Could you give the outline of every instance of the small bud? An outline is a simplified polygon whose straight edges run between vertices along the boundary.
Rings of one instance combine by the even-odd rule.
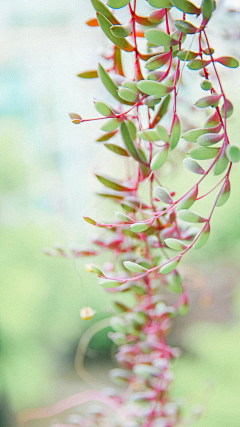
[[[69,115],[71,119],[74,124],[78,124],[83,120],[81,116],[75,113],[69,113]]]
[[[95,315],[96,311],[89,306],[85,307],[82,307],[80,310],[80,317],[84,320],[88,320],[93,319],[91,318]]]

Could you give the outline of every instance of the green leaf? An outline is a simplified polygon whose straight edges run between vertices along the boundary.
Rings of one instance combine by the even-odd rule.
[[[210,225],[208,222],[204,227],[202,231],[199,232],[198,236],[199,236],[195,243],[194,242],[193,249],[199,249],[204,246],[207,242],[209,238],[210,234]]]
[[[117,145],[109,143],[107,143],[103,145],[107,146],[105,147],[107,148],[111,151],[119,155],[123,156],[128,157],[129,155],[127,151],[121,147]]]
[[[181,220],[192,223],[200,223],[205,222],[208,220],[205,218],[193,211],[185,209],[181,209],[183,210],[179,210],[177,215]]]
[[[147,269],[136,263],[130,261],[127,261],[123,262],[123,263],[126,269],[128,269],[130,271],[141,273],[143,273],[149,270],[147,270]]]
[[[129,88],[130,89],[136,93],[137,95],[138,93],[137,83],[135,81],[129,80],[127,80],[125,81],[120,85],[123,87]]]
[[[226,154],[229,161],[232,162],[239,162],[240,160],[240,150],[238,146],[234,145],[228,145],[226,150]]]
[[[105,34],[112,42],[114,44],[118,47],[125,51],[129,52],[133,52],[134,50],[134,46],[129,43],[124,37],[115,37],[112,32],[111,30],[112,24],[104,15],[98,12],[97,13],[97,17],[99,24],[101,28]]]
[[[210,91],[212,87],[212,83],[208,80],[203,80],[201,83],[201,87],[202,89],[208,91],[209,89]]]
[[[94,273],[95,273],[100,276],[104,276],[104,275],[101,270],[97,267],[93,265],[91,265],[91,267]]]
[[[170,0],[148,0],[150,5],[157,8],[164,8],[171,7],[172,5]]]
[[[171,0],[171,3],[180,10],[186,13],[191,14],[195,14],[198,16],[200,13],[200,9],[197,7],[192,3],[186,0]]]
[[[118,385],[122,385],[128,383],[132,375],[131,371],[129,371],[122,369],[116,368],[110,370],[110,379],[115,383]]]
[[[136,93],[132,90],[128,88],[121,87],[118,91],[119,96],[126,101],[132,102],[136,102],[137,98],[137,97]]]
[[[178,58],[183,61],[190,61],[196,58],[199,54],[200,53],[196,53],[191,51],[186,50],[182,50],[178,52],[177,55]]]
[[[151,43],[156,46],[162,46],[169,47],[177,45],[179,43],[178,40],[173,39],[172,37],[163,31],[158,29],[149,29],[145,31],[144,35],[147,40]]]
[[[144,159],[142,157],[137,147],[136,147],[131,135],[128,127],[126,123],[124,122],[122,122],[121,127],[121,132],[124,143],[127,150],[130,155],[137,161],[142,164],[146,165],[146,163]]]
[[[191,158],[198,160],[205,160],[214,158],[218,155],[220,148],[214,147],[204,147],[200,148],[195,148],[191,149],[189,153],[188,153]]]
[[[141,80],[137,85],[139,90],[148,95],[153,95],[158,98],[160,98],[166,95],[173,90],[173,87],[167,87],[160,83],[155,81],[145,80]]]
[[[232,104],[229,100],[226,99],[224,104],[221,106],[220,111],[221,117],[223,117],[224,119],[225,114],[225,110],[224,106],[226,103],[226,117],[229,118],[233,113],[234,108]]]
[[[72,123],[77,124],[81,123],[82,121],[82,117],[76,113],[69,113],[69,115],[72,121]]]
[[[167,277],[167,284],[170,291],[174,293],[182,293],[183,289],[182,288],[182,278],[178,271],[172,271]]]
[[[202,175],[206,173],[205,172],[203,168],[194,160],[187,158],[186,157],[183,161],[184,166],[190,171],[194,173]]]
[[[211,63],[211,60],[196,59],[192,59],[194,60],[189,61],[187,66],[188,66],[189,69],[194,70],[198,70],[202,68],[204,68]]]
[[[214,133],[216,130],[217,132],[220,131],[221,127],[221,125],[218,127],[214,128],[202,128],[192,129],[184,133],[185,134],[181,137],[184,139],[189,142],[195,143],[201,135],[211,133],[211,129],[213,129]]]
[[[118,131],[119,130],[114,130],[116,131],[109,132],[103,135],[97,139],[97,142],[103,142],[108,140],[112,138]]]
[[[137,129],[135,125],[132,121],[128,119],[127,123],[130,133],[132,137],[132,139],[134,139],[135,141],[137,130]]]
[[[131,0],[108,0],[107,4],[112,8],[117,9],[121,8],[127,5],[130,1]]]
[[[156,153],[152,159],[150,167],[152,171],[158,170],[165,162],[167,158],[169,149],[169,145],[168,142],[165,146],[161,147],[161,149]]]
[[[175,20],[175,22],[174,22],[177,29],[181,32],[185,34],[194,34],[199,31],[199,28],[195,27],[194,25],[187,21],[181,20]]]
[[[156,129],[157,129],[157,132],[161,140],[163,140],[165,142],[169,142],[169,136],[167,131],[163,126],[159,125],[158,125]]]
[[[170,137],[170,150],[173,150],[177,145],[181,136],[181,126],[180,121],[177,115],[175,114],[172,130]]]
[[[162,118],[166,113],[168,108],[171,97],[171,96],[169,93],[161,102],[161,103],[154,119],[152,125],[154,126],[158,125],[157,124]]]
[[[133,366],[133,373],[139,377],[146,379],[152,379],[150,378],[155,377],[159,376],[160,372],[158,369],[151,365],[146,364],[142,363],[143,364],[137,364]]]
[[[150,226],[149,224],[143,223],[135,223],[130,226],[130,230],[137,233],[139,232],[143,232],[147,230]]]
[[[161,9],[163,10],[158,9],[153,11],[149,14],[148,19],[149,20],[151,24],[157,24],[164,18],[165,14],[165,10]],[[140,23],[139,21],[138,23]]]
[[[113,118],[115,119],[111,119],[107,121],[102,125],[101,130],[107,132],[111,132],[115,130],[120,126],[121,122],[119,119]]]
[[[213,0],[203,0],[201,8],[203,16],[205,21],[208,21],[211,17],[212,13],[214,9],[214,4]]]
[[[230,196],[230,182],[228,177],[227,177],[222,187],[217,200],[216,205],[218,207],[220,207],[226,203]]]
[[[175,260],[171,260],[161,267],[160,266],[159,272],[162,274],[167,274],[174,270],[178,265],[180,261],[181,257],[179,257],[179,258]]]
[[[83,72],[82,72],[78,74],[78,77],[83,78],[88,78],[92,79],[93,78],[97,78],[98,76],[98,71],[96,70],[91,70]]]
[[[195,105],[200,108],[204,108],[209,106],[213,106],[218,103],[221,98],[222,95],[209,95],[211,96],[204,97],[198,100]]]
[[[229,161],[227,157],[226,158],[225,150],[224,150],[219,157],[216,162],[214,166],[213,171],[214,175],[219,175],[223,173],[229,164]]]
[[[121,38],[127,37],[131,34],[132,30],[132,26],[128,24],[124,25],[117,25],[111,26],[111,28],[110,29],[113,35],[113,36]]]
[[[117,25],[121,23],[117,20],[117,19],[111,12],[108,7],[104,4],[103,3],[102,1],[98,0],[91,0],[91,2],[93,6],[96,11],[102,13],[113,25]]]
[[[198,137],[197,142],[199,145],[204,146],[209,146],[217,143],[223,139],[224,135],[225,134],[217,134],[211,133],[207,133]]]
[[[103,67],[101,64],[99,64],[98,73],[101,80],[105,87],[108,91],[118,102],[123,103],[127,103],[128,105],[132,105],[128,103],[123,101],[122,98],[120,98],[117,91],[118,91],[118,87],[113,81],[108,73]]]
[[[131,223],[133,222],[132,218],[131,218],[123,213],[121,212],[115,212],[115,216],[121,221],[129,223],[129,222]]]
[[[83,217],[84,220],[88,223],[92,225],[97,225],[96,221],[88,217]]]
[[[219,116],[217,111],[216,111],[208,117],[205,123],[204,127],[207,128],[216,128],[216,126],[218,126],[220,122]]]
[[[108,279],[105,279],[101,280],[98,284],[99,286],[107,288],[114,288],[119,286],[123,284],[123,282],[121,282],[113,280]]]
[[[165,240],[165,244],[171,249],[179,251],[185,250],[188,247],[182,241],[174,238],[168,238]]]
[[[195,186],[178,204],[178,210],[185,209],[189,209],[194,203],[195,202],[198,195],[198,186]]]
[[[109,106],[105,103],[101,101],[96,101],[94,105],[97,111],[101,114],[105,116],[111,116],[113,115],[112,111]]]
[[[139,137],[144,140],[153,142],[161,140],[160,139],[160,137],[157,131],[153,129],[148,129],[141,131],[137,133],[138,137]]]
[[[162,67],[163,65],[167,63],[170,58],[172,54],[170,50],[169,52],[166,53],[162,53],[154,56],[147,61],[145,67],[150,70],[155,70]]]
[[[169,204],[173,204],[174,202],[170,194],[167,190],[162,187],[161,187],[157,186],[159,187],[155,187],[154,191],[155,197],[164,203]]]
[[[120,182],[112,179],[111,180],[109,179],[104,176],[96,175],[96,176],[101,183],[107,187],[115,190],[116,191],[125,191],[129,192],[134,190],[130,188],[122,185]]]
[[[239,65],[239,61],[236,59],[232,57],[224,56],[226,57],[220,57],[216,59],[215,58],[215,62],[217,62],[227,67],[233,68],[237,68]]]

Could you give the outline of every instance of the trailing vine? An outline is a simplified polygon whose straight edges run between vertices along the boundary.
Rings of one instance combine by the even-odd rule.
[[[98,196],[113,200],[119,208],[110,224],[94,218],[84,217],[85,221],[96,227],[111,231],[111,238],[101,235],[93,241],[94,249],[85,250],[77,249],[67,253],[63,249],[48,253],[70,258],[86,256],[97,256],[105,251],[110,253],[111,265],[104,269],[95,264],[89,269],[100,278],[98,285],[113,293],[128,292],[134,295],[136,304],[130,307],[120,302],[115,302],[115,307],[121,313],[111,318],[112,331],[109,335],[118,348],[116,358],[120,367],[109,372],[112,381],[125,386],[124,393],[112,389],[107,391],[107,396],[98,392],[89,392],[88,399],[99,400],[112,408],[118,415],[115,424],[136,427],[170,427],[183,425],[185,421],[179,403],[171,396],[171,383],[173,379],[172,363],[179,354],[179,350],[168,345],[166,336],[174,317],[188,313],[188,292],[178,268],[181,259],[192,249],[199,249],[207,243],[210,233],[210,222],[215,209],[226,203],[230,194],[230,175],[232,163],[240,160],[240,151],[238,147],[230,144],[227,131],[227,120],[233,112],[233,105],[224,92],[218,70],[219,65],[234,68],[239,65],[236,59],[226,56],[216,57],[207,34],[207,27],[218,3],[213,0],[203,0],[199,8],[187,0],[148,0],[150,13],[143,17],[138,11],[147,2],[142,0],[108,0],[107,5],[99,0],[91,0],[97,16],[86,21],[89,26],[100,27],[111,42],[112,55],[105,55],[104,61],[107,66],[99,65],[97,70],[84,71],[78,75],[82,78],[98,78],[112,96],[112,106],[100,100],[95,102],[95,107],[100,116],[91,119],[83,118],[77,113],[69,114],[74,124],[82,124],[87,121],[102,120],[102,135],[97,140],[116,155],[124,157],[128,165],[134,165],[134,172],[122,180],[99,174],[95,175],[105,188]],[[196,128],[182,117],[179,102],[179,91],[184,83],[180,101],[188,105],[187,87],[189,83],[184,80],[187,67],[195,74],[202,76],[201,87],[205,95],[195,102],[194,111],[205,108],[207,119]],[[184,167],[201,177],[183,194],[178,194],[164,187],[172,184],[168,164],[181,163],[183,150],[188,152],[183,162]],[[213,201],[204,217],[191,209],[193,204],[209,195]],[[100,420],[105,410],[97,409],[86,419],[71,419],[75,425],[85,426]],[[206,178],[213,175],[219,177],[219,181],[205,194],[201,194],[201,185]],[[122,50],[134,59],[134,75],[129,76],[127,68],[122,61]],[[128,8],[129,20],[122,25],[117,16],[118,8]],[[83,319],[90,319],[96,312],[90,307],[82,307],[80,314]],[[86,401],[86,393],[85,400],[79,395],[69,403],[64,402],[62,409]],[[175,305],[166,305],[164,294],[168,292],[175,293]],[[29,414],[22,417],[21,421],[32,418]],[[60,409],[50,411],[53,416]],[[175,150],[179,146],[181,151]]]

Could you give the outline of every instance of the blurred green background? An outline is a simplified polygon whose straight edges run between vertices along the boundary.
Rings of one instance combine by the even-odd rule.
[[[97,48],[106,41],[97,31],[84,26],[84,21],[94,14],[88,1],[29,1],[0,2],[1,29],[0,90],[0,141],[1,207],[0,214],[2,266],[0,270],[0,341],[2,426],[15,426],[14,415],[21,410],[47,405],[85,388],[74,369],[74,359],[79,339],[86,328],[112,313],[111,297],[96,285],[97,279],[85,271],[85,264],[93,260],[79,260],[75,262],[59,258],[50,258],[43,254],[42,247],[52,247],[56,241],[67,247],[71,244],[81,245],[87,242],[94,231],[82,219],[82,215],[100,217],[106,213],[103,202],[93,195],[100,188],[93,176],[93,171],[104,171],[102,163],[110,160],[112,171],[120,165],[93,140],[98,134],[98,125],[73,126],[66,113],[74,111],[89,117],[94,114],[92,100],[96,97],[106,99],[106,94],[96,81],[89,83],[80,82],[76,76],[81,70],[95,67],[100,57]],[[204,406],[204,416],[198,422],[199,427],[239,427],[240,409],[238,402],[240,391],[240,295],[239,287],[240,219],[239,189],[240,168],[234,164],[232,176],[232,192],[229,202],[216,212],[213,218],[211,238],[203,250],[191,254],[182,266],[189,288],[192,305],[190,314],[175,324],[169,338],[173,344],[183,347],[183,356],[176,365],[176,380],[174,394],[183,396],[188,406],[200,403]],[[225,2],[220,13],[220,27],[210,35],[221,55],[232,54],[239,58],[239,41],[237,33],[240,15],[225,13],[233,2]],[[232,142],[239,143],[239,124],[240,104],[239,70],[220,69],[227,95],[235,105],[235,113],[229,120],[229,134]],[[99,386],[107,381],[99,375],[99,369],[105,374],[111,362],[109,341],[104,331],[91,342],[92,351],[88,352],[90,369],[98,378]],[[190,173],[181,171],[181,180],[176,169],[170,186],[182,192],[189,185]],[[84,322],[79,318],[79,309],[84,305],[90,305],[98,311],[92,321]],[[208,201],[200,206],[203,211],[208,208]]]

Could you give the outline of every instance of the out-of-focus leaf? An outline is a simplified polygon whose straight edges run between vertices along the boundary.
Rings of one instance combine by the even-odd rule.
[[[103,145],[107,146],[105,147],[107,148],[111,151],[119,155],[123,156],[128,157],[129,155],[126,150],[119,146],[114,144],[108,143],[107,143]]]
[[[123,87],[130,89],[136,93],[137,95],[138,93],[137,83],[135,81],[129,80],[124,81],[121,85]]]
[[[103,67],[101,64],[99,64],[98,73],[101,80],[105,87],[108,91],[117,101],[121,103],[125,103],[129,105],[132,105],[120,98],[117,91],[118,91],[118,87],[113,81],[108,73]]]
[[[91,267],[94,273],[95,273],[100,276],[104,276],[104,275],[101,270],[97,267],[93,265],[91,265]]]
[[[133,222],[132,218],[131,218],[123,213],[121,212],[115,212],[115,216],[121,221],[128,223],[132,223]]]
[[[181,134],[181,126],[180,121],[176,113],[175,115],[172,130],[170,137],[170,150],[173,150],[177,145],[179,141]]]
[[[205,128],[208,128],[217,127],[215,126],[219,125],[220,121],[219,116],[217,111],[216,111],[208,117],[204,125]]]
[[[98,76],[98,71],[96,70],[90,70],[88,71],[82,72],[78,74],[78,77],[83,78],[97,78]]]
[[[159,136],[161,140],[166,141],[164,142],[169,142],[169,136],[167,131],[163,126],[159,125],[158,125],[156,129]]]
[[[169,149],[169,145],[168,143],[164,145],[166,146],[161,147],[157,153],[156,153],[152,159],[151,164],[150,166],[152,171],[158,170],[165,162],[167,158]]]
[[[207,221],[208,220],[197,213],[193,211],[185,209],[181,209],[183,210],[179,210],[177,214],[180,219],[187,222],[194,223],[202,223]]]
[[[137,133],[138,137],[139,137],[144,140],[152,142],[161,140],[160,139],[160,137],[157,131],[153,129],[146,129],[148,130],[144,130]]]
[[[205,23],[208,22],[211,17],[212,13],[214,10],[214,4],[213,0],[202,0],[201,10],[204,18]]]
[[[194,160],[193,159],[185,158],[183,161],[184,166],[190,171],[194,173],[202,175],[206,173],[205,172],[203,168]]]
[[[191,149],[189,153],[188,153],[191,158],[198,160],[205,160],[214,158],[218,155],[220,148],[214,147],[203,147],[199,148],[195,148]]]
[[[182,11],[189,14],[195,14],[198,16],[201,12],[201,10],[192,3],[190,1],[184,0],[171,0],[171,3],[176,7]]]
[[[170,58],[172,54],[170,50],[169,52],[156,55],[149,59],[146,63],[145,67],[150,70],[155,70],[162,67],[163,65],[167,63]]]
[[[102,125],[101,130],[107,132],[111,132],[115,130],[120,126],[121,122],[119,119],[114,118],[112,119],[111,119],[106,122]]]
[[[200,108],[204,108],[209,106],[213,106],[218,103],[221,98],[222,95],[209,95],[211,96],[204,97],[198,100],[195,104],[196,106]]]
[[[112,189],[116,191],[127,191],[125,192],[133,191],[133,189],[123,185],[118,181],[111,178],[112,179],[108,179],[108,178],[104,176],[96,175],[96,176],[101,183],[107,187]]]
[[[134,51],[134,46],[129,43],[124,37],[116,37],[112,34],[111,29],[112,23],[102,14],[98,12],[97,13],[97,17],[99,24],[101,28],[105,34],[112,42],[113,43],[120,48],[128,52],[130,52]]]
[[[155,197],[164,203],[169,204],[173,204],[174,202],[170,194],[167,190],[162,187],[161,187],[157,186],[159,187],[155,187],[154,191]]]
[[[168,108],[171,97],[171,96],[169,93],[161,102],[161,103],[154,119],[152,124],[153,126],[153,127],[157,125],[162,118],[166,113]]]
[[[99,25],[97,20],[95,16],[94,18],[90,18],[85,22],[88,26],[93,27],[98,27]]]
[[[158,23],[164,18],[165,14],[165,10],[163,9],[157,9],[159,10],[155,10],[151,12],[150,13],[148,18],[149,20],[152,24],[156,24]]]
[[[97,224],[96,221],[88,217],[83,217],[84,220],[88,223],[92,225],[96,225]]]
[[[199,145],[204,146],[210,146],[217,143],[223,139],[224,135],[225,134],[217,134],[211,133],[207,133],[198,137],[197,142]]]
[[[227,177],[222,187],[217,201],[216,204],[217,207],[220,207],[226,203],[230,196],[230,182],[228,177]]]
[[[239,162],[240,160],[240,150],[238,146],[234,145],[228,145],[226,150],[226,154],[229,161],[232,162]]]
[[[178,41],[173,38],[169,35],[163,31],[158,29],[149,29],[145,31],[145,38],[151,43],[156,46],[162,46],[169,47],[174,46],[178,44]]]
[[[194,34],[200,30],[188,21],[180,20],[175,20],[175,22],[174,22],[177,29],[181,32],[185,34]]]

